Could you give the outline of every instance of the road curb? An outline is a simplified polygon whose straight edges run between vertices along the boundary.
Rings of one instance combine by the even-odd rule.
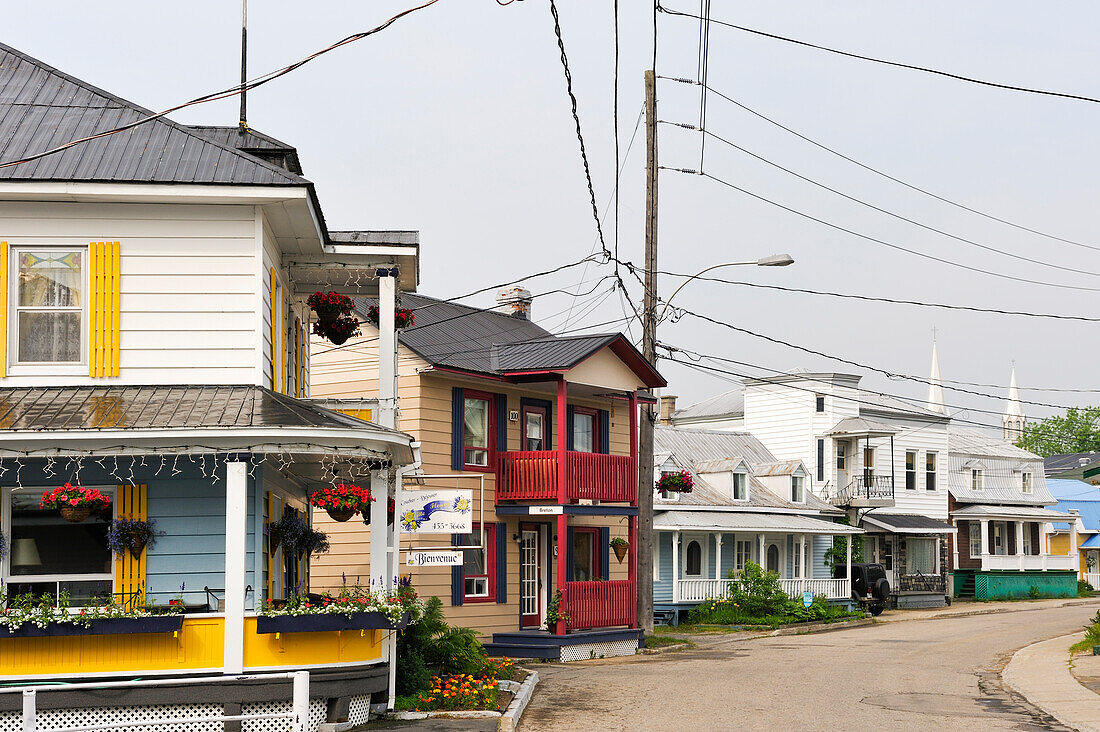
[[[535,687],[538,683],[539,677],[537,672],[531,671],[525,680],[520,685],[506,711],[502,714],[498,723],[498,732],[515,732],[521,717],[534,692]]]
[[[1080,636],[1076,633],[1034,643],[1017,651],[1002,672],[1001,677],[1005,684],[1028,701],[1068,727],[1085,732],[1100,732],[1100,697],[1094,692],[1080,684],[1072,674],[1069,667],[1070,660],[1069,647]]]

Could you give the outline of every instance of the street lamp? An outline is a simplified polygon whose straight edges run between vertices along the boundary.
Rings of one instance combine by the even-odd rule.
[[[781,267],[793,264],[795,260],[788,254],[774,254],[755,260],[725,263],[712,265],[689,277],[676,289],[668,299],[658,318],[658,322],[662,322],[671,302],[681,289],[691,282],[707,272],[724,267],[753,265],[767,267]]]

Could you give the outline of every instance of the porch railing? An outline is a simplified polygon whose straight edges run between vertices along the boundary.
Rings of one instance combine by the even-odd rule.
[[[566,453],[567,481],[567,500],[588,499],[612,502],[634,502],[637,491],[637,481],[634,475],[632,459],[628,456],[570,451]],[[557,451],[514,451],[497,454],[496,500],[541,500],[558,501],[558,467],[561,453]]]
[[[801,599],[803,591],[811,591],[814,596],[823,595],[829,599],[840,600],[850,598],[850,587],[848,579],[809,578],[805,579],[780,579],[780,587],[791,599]],[[682,602],[700,602],[713,598],[722,597],[726,595],[731,585],[736,584],[737,579],[682,579],[678,581],[678,599]]]
[[[837,503],[845,504],[857,499],[879,500],[894,499],[893,477],[889,475],[884,476],[879,475],[856,474],[846,486],[838,491]]]
[[[636,623],[636,607],[637,599],[636,582],[632,580],[614,580],[612,581],[581,581],[565,582],[562,586],[562,603],[569,618],[569,627],[576,630],[624,626],[633,627]]]
[[[1088,582],[1094,589],[1100,588],[1100,573],[1085,573],[1083,576],[1084,581]]]
[[[1027,571],[1050,570],[1076,570],[1076,557],[1068,555],[988,555],[982,558],[982,571],[1001,570],[1023,570]]]

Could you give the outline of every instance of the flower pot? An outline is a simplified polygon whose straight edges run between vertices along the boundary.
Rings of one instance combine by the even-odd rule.
[[[355,509],[345,508],[339,508],[327,507],[326,511],[332,520],[339,522],[346,522],[352,518],[356,513]]]
[[[346,630],[384,629],[401,629],[408,626],[410,619],[407,613],[398,621],[392,621],[382,613],[373,611],[352,613],[350,618],[345,614],[324,613],[295,615],[259,616],[256,620],[256,634],[263,634],[305,632],[328,632]]]
[[[146,545],[146,539],[134,539],[129,549],[130,554],[135,560],[139,560]]]
[[[316,310],[320,323],[331,323],[340,318],[341,312],[337,310]]]
[[[349,339],[349,335],[345,333],[326,332],[326,337],[335,345],[342,345]]]
[[[66,505],[60,507],[59,512],[63,519],[69,522],[76,523],[82,522],[87,519],[91,512],[91,506],[85,504],[76,506]]]
[[[283,537],[283,532],[279,530],[269,529],[269,544],[268,551],[273,554],[281,546]]]
[[[614,552],[619,563],[622,563],[627,554],[629,549],[629,545],[613,545],[612,548]]]
[[[52,622],[43,629],[31,622],[26,622],[14,631],[5,626],[0,626],[0,637],[26,637],[139,634],[148,633],[173,633],[181,630],[184,619],[182,613],[149,617],[131,618],[113,618],[92,620],[87,627],[77,623],[64,623]]]

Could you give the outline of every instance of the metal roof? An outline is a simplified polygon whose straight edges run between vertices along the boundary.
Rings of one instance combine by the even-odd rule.
[[[759,463],[752,466],[753,473],[758,476],[779,476],[792,475],[800,468],[808,474],[801,460],[786,460],[763,463]]]
[[[775,462],[776,458],[755,435],[745,432],[692,429],[658,425],[654,426],[654,448],[656,453],[670,453],[684,463],[692,466],[699,462],[735,457],[739,457],[752,464],[758,464]]]
[[[837,435],[859,437],[882,437],[897,434],[900,430],[886,424],[861,417],[848,417],[839,421],[826,435],[831,436]]]
[[[1094,534],[1080,544],[1080,548],[1100,548],[1100,534]]]
[[[948,434],[949,455],[948,464],[948,488],[953,498],[960,503],[1033,505],[1037,506],[1053,504],[1055,500],[1047,488],[1041,457],[1028,452],[1001,438],[975,430],[951,428]],[[1032,477],[1032,493],[1024,494],[1017,482],[1017,475],[1028,471]],[[981,465],[983,490],[977,491],[971,490],[971,469]]]
[[[692,405],[674,411],[671,416],[672,420],[706,417],[733,416],[743,415],[744,409],[744,395],[742,389],[735,389],[714,396]]]
[[[892,533],[956,533],[956,528],[945,522],[920,515],[894,514],[865,514],[861,521]]]
[[[99,138],[25,164],[0,169],[0,180],[51,181],[231,184],[256,185],[309,185],[309,180],[219,140],[223,133],[196,130],[161,117],[122,132]],[[0,163],[40,153],[70,141],[100,133],[149,117],[152,112],[64,73],[7,45],[0,44]]]
[[[1100,487],[1079,480],[1048,478],[1046,482],[1049,491],[1054,498],[1059,501],[1100,502]]]
[[[1061,520],[1065,521],[1072,516],[1064,512],[1050,510],[1042,507],[1034,506],[977,505],[971,505],[951,511],[954,517],[1029,519],[1047,521]]]
[[[552,370],[562,370],[571,368],[597,351],[611,344],[620,335],[616,334],[599,334],[593,335],[562,337],[551,337],[517,343],[494,345],[491,355],[494,371],[512,372],[547,369]]]
[[[384,430],[385,428],[261,387],[250,385],[181,386],[103,386],[0,388],[0,432],[28,432],[118,430],[142,430],[281,427],[365,429]]]
[[[698,419],[727,417],[726,418],[744,417],[744,388],[728,391],[675,411],[671,417],[674,424],[676,420]],[[946,422],[948,418],[944,415],[930,410],[922,405],[859,389],[858,394],[860,413],[864,413],[915,418],[932,418]],[[780,377],[762,378],[757,382],[774,386],[786,386],[785,382],[799,377],[812,381],[831,384],[834,377],[847,377],[841,374],[818,374],[795,370]],[[794,389],[799,387],[789,386]]]
[[[758,512],[669,511],[655,507],[654,530],[719,530],[725,532],[735,531],[773,533],[778,532],[828,535],[855,534],[864,533],[861,529],[823,519],[793,514],[775,514]]]
[[[1047,475],[1052,476],[1063,473],[1081,470],[1100,459],[1100,452],[1081,452],[1075,453],[1052,455],[1044,458],[1044,468]]]

